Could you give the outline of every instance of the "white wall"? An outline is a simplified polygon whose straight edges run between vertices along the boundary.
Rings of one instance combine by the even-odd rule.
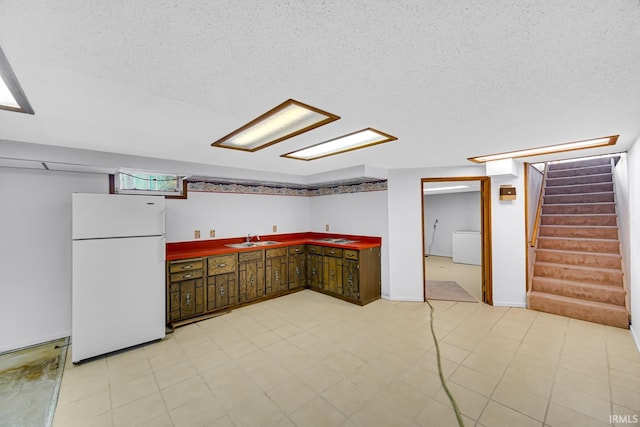
[[[425,218],[424,226],[425,238],[425,255],[429,253],[429,247],[431,247],[430,255],[452,257],[452,231],[481,231],[481,200],[479,191],[474,192],[461,192],[457,193],[428,195],[424,196]],[[434,221],[437,220],[434,239]]]
[[[213,228],[216,232],[215,239],[244,236],[248,234],[261,235],[291,233],[309,231],[310,197],[200,192],[190,191],[187,199],[168,199],[166,217],[166,237],[168,242],[190,241],[194,240],[194,230],[201,230],[201,240],[209,239],[209,230]],[[277,232],[273,234],[273,225],[277,225]]]
[[[619,230],[620,249],[622,257],[622,265],[624,276],[625,291],[627,291],[626,300],[627,307],[630,307],[630,265],[630,254],[631,236],[629,228],[630,224],[630,198],[627,153],[622,153],[618,162],[613,170],[614,178],[616,208],[618,228]]]
[[[640,239],[637,238],[640,234],[640,140],[637,140],[628,152],[629,202],[629,230],[630,236],[635,236],[636,238],[630,239],[629,252],[629,260],[636,260],[640,259]],[[628,283],[630,284],[631,298],[631,306],[632,322],[631,329],[637,345],[640,351],[640,262],[636,262],[630,263]]]
[[[391,299],[423,301],[423,281],[422,214],[421,209],[422,197],[421,178],[452,177],[472,177],[485,176],[485,166],[476,165],[466,167],[407,169],[390,170],[388,180],[389,235]],[[493,300],[495,305],[526,306],[525,281],[525,238],[522,164],[519,164],[519,177],[495,177],[491,179],[491,212],[493,251]],[[502,183],[516,186],[518,197],[514,202],[498,202],[499,187]]]
[[[106,175],[5,168],[0,167],[0,269],[2,276],[0,283],[0,352],[69,336],[71,331],[71,193],[76,192],[108,193],[108,180]]]
[[[309,198],[310,202],[310,231],[325,232],[325,226],[329,224],[331,233],[377,236],[382,237],[381,262],[382,298],[389,298],[389,263],[387,191],[366,192],[342,194],[314,197]]]
[[[495,306],[526,307],[526,261],[527,235],[525,226],[524,165],[518,161],[518,177],[508,175],[491,177],[491,198],[492,248],[493,302]],[[516,189],[516,200],[504,201],[499,201],[499,191],[500,185],[513,185]]]

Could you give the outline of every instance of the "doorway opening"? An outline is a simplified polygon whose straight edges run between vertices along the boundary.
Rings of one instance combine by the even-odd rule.
[[[421,180],[423,254],[423,294],[425,302],[427,298],[428,279],[430,275],[439,280],[431,282],[433,287],[447,281],[455,282],[453,276],[447,280],[448,271],[455,271],[458,276],[474,298],[492,306],[491,229],[490,213],[491,203],[490,178],[485,176],[466,177],[425,178]],[[448,208],[439,203],[447,200]],[[452,195],[449,197],[434,197],[434,195]]]

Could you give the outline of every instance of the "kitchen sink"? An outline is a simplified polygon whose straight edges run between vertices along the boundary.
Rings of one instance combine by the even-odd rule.
[[[226,244],[226,246],[234,248],[245,248],[258,247],[278,244],[281,242],[273,241],[259,241],[257,242],[244,242],[240,243]]]
[[[341,238],[322,238],[318,239],[313,240],[317,242],[322,242],[340,244],[346,244],[355,243],[359,241],[357,240],[353,240]]]

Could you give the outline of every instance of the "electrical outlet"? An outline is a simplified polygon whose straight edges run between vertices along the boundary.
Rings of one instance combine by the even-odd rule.
[[[211,229],[209,233],[210,238],[214,238],[215,236],[215,230],[213,229]]]
[[[272,227],[272,231],[275,232],[277,232],[277,227],[278,229],[277,225],[273,225]]]
[[[200,237],[200,230],[194,230],[194,237],[195,239],[199,239]]]
[[[325,231],[330,231],[330,227],[329,224],[326,224],[325,227]]]

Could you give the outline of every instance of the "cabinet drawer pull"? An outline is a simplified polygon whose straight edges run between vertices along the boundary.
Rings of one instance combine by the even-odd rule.
[[[185,298],[186,306],[190,306],[191,299],[191,295],[190,292],[187,292]]]
[[[222,284],[220,287],[220,295],[223,296],[224,296],[225,292],[224,287]]]
[[[186,279],[187,278],[189,278],[193,276],[193,274],[186,274],[183,276],[182,277]]]
[[[220,268],[227,266],[226,265],[228,264],[224,263],[221,263],[216,266]]]
[[[193,268],[193,265],[186,265],[181,267],[183,268],[181,269],[189,269]]]

